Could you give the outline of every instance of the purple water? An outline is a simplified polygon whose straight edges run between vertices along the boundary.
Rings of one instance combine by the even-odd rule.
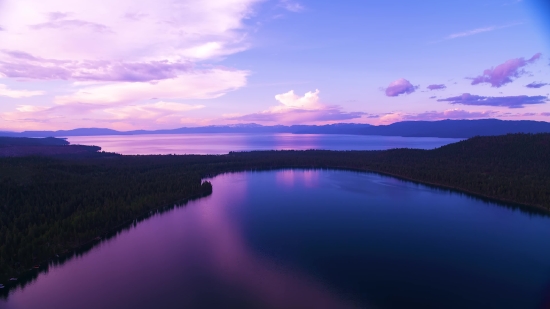
[[[394,148],[409,148],[432,149],[451,143],[457,142],[462,139],[422,137],[373,136],[357,135],[293,134],[280,133],[282,134],[180,134],[158,135],[131,135],[101,136],[80,136],[68,137],[68,141],[73,144],[94,145],[102,147],[102,151],[113,152],[129,155],[144,154],[225,154],[231,151],[276,150],[287,150],[291,149],[298,150],[316,149],[333,150],[384,150]]]
[[[550,289],[550,218],[543,214],[526,212],[508,205],[497,204],[447,190],[442,190],[375,174],[319,170],[282,170],[278,171],[226,174],[213,178],[213,195],[150,218],[100,244],[87,253],[50,268],[27,286],[13,290],[6,299],[0,299],[0,308],[14,309],[41,308],[69,309],[118,308],[378,308],[547,308]]]

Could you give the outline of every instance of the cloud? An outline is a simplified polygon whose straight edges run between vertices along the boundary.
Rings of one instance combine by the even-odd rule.
[[[45,93],[42,91],[37,91],[21,90],[17,90],[9,89],[7,85],[1,84],[0,85],[0,96],[3,96],[13,98],[24,98],[42,95]]]
[[[230,91],[243,87],[246,83],[247,71],[233,71],[217,69],[212,70],[195,72],[179,76],[175,78],[161,80],[153,83],[147,82],[134,82],[110,83],[83,87],[74,93],[69,95],[55,97],[55,103],[61,105],[80,103],[106,105],[115,105],[131,103],[142,100],[151,98],[172,99],[207,99],[219,97]]]
[[[343,112],[339,106],[328,106],[320,103],[319,90],[312,92],[308,92],[302,96],[296,95],[293,90],[286,93],[276,95],[275,98],[281,105],[274,106],[265,111],[239,116],[228,117],[229,120],[263,122],[283,123],[288,124],[298,124],[322,122],[340,121],[354,119],[362,117],[366,113],[360,112]]]
[[[434,84],[427,86],[427,89],[431,90],[435,90],[446,89],[446,85],[442,84]]]
[[[230,120],[261,122],[268,122],[288,124],[299,124],[321,122],[328,122],[348,120],[360,118],[365,114],[361,112],[342,112],[340,108],[328,108],[317,110],[307,110],[297,109],[278,112],[263,112],[250,114],[228,118]]]
[[[516,4],[523,2],[523,0],[514,0],[514,1],[506,3],[503,4],[503,6],[515,5]]]
[[[15,111],[0,113],[0,119],[14,129],[56,129],[63,128],[68,129],[76,127],[88,126],[92,127],[98,125],[121,129],[155,129],[180,126],[189,111],[205,108],[201,103],[192,105],[173,101],[188,99],[208,99],[222,96],[227,92],[243,86],[246,82],[247,72],[239,71],[215,70],[208,70],[191,74],[181,75],[176,78],[162,80],[154,83],[148,82],[139,82],[87,84],[72,94],[54,97],[54,106],[44,106],[22,105],[17,107]],[[149,103],[153,97],[157,103]]]
[[[419,86],[414,86],[407,80],[403,78],[401,78],[397,80],[392,82],[385,90],[386,95],[390,97],[394,97],[403,94],[409,94],[414,92],[418,87]]]
[[[293,90],[286,93],[276,95],[275,99],[283,105],[279,108],[285,109],[283,108],[290,108],[313,109],[317,109],[321,107],[319,100],[319,91],[318,89],[314,92],[308,92],[302,97],[295,94]]]
[[[32,25],[29,27],[36,30],[47,29],[60,29],[64,28],[66,29],[83,28],[87,28],[93,32],[104,33],[113,33],[113,31],[108,27],[99,23],[89,22],[81,20],[77,20],[73,19],[74,20],[56,20],[38,24]],[[63,18],[63,16],[59,16],[58,18]],[[50,13],[51,15],[56,13]]]
[[[160,121],[162,119],[174,117],[180,118],[181,117],[180,113],[204,108],[204,105],[191,105],[179,103],[161,101],[156,103],[116,107],[105,109],[105,112],[113,115],[115,119],[144,119]]]
[[[550,85],[550,84],[546,83],[538,82],[539,83],[535,82],[533,82],[529,84],[524,87],[531,88],[535,88],[537,89],[545,86]]]
[[[462,32],[451,34],[444,38],[447,40],[465,37],[492,31],[510,27],[520,25],[523,23],[512,23],[514,24],[510,24],[501,26],[492,26],[481,28],[477,28],[475,29]]]
[[[255,6],[264,0],[232,0],[228,1],[210,0],[139,0],[97,0],[92,2],[85,0],[42,0],[33,3],[30,11],[27,1],[13,0],[0,0],[4,9],[0,11],[0,20],[5,31],[0,31],[0,76],[13,79],[24,79],[31,82],[55,80],[65,81],[66,94],[56,96],[50,106],[21,106],[9,113],[3,112],[1,117],[22,128],[43,124],[65,126],[94,125],[103,121],[110,124],[120,120],[117,125],[135,124],[151,115],[158,115],[154,122],[167,118],[175,125],[190,106],[179,101],[187,99],[206,99],[215,98],[246,85],[249,72],[231,68],[222,68],[211,64],[226,56],[248,49],[250,45],[247,34],[255,29],[246,20],[255,14]],[[158,98],[156,103],[149,103],[151,98]]]
[[[290,0],[280,0],[279,2],[279,6],[289,11],[294,12],[300,12],[304,10],[305,9],[304,6],[297,2]]]
[[[99,124],[120,129],[157,129],[161,127],[173,127],[180,126],[187,118],[187,112],[204,108],[204,105],[192,105],[175,102],[160,101],[155,103],[150,103],[115,106],[105,108],[105,106],[81,103],[67,105],[43,106],[21,105],[17,107],[16,111],[0,113],[0,117],[5,123],[9,123],[13,128],[30,129],[45,129],[74,128],[73,122],[76,118],[79,127],[95,126]]]
[[[189,62],[185,63],[179,62],[160,61],[140,62],[106,61],[63,61],[51,59],[42,59],[21,51],[5,51],[1,51],[1,53],[10,57],[9,61],[0,61],[0,72],[9,78],[24,78],[40,80],[63,80],[86,81],[121,81],[125,82],[129,81],[133,82],[159,80],[178,77],[178,75],[191,70],[193,65]]]
[[[487,97],[475,95],[472,95],[468,93],[464,93],[464,94],[460,96],[436,100],[442,102],[449,102],[452,104],[458,104],[478,106],[500,106],[512,108],[522,108],[526,105],[535,104],[542,104],[547,102],[548,98],[545,96],[529,96],[525,95],[517,96],[491,97]]]
[[[489,32],[497,29],[498,28],[494,26],[490,26],[492,27],[479,28],[471,30],[458,33],[455,33],[447,36],[446,39],[452,39],[469,36],[485,32]]]
[[[492,111],[469,111],[457,109],[449,109],[451,110],[439,111],[430,111],[416,114],[398,113],[392,113],[386,114],[379,118],[381,123],[391,123],[401,121],[431,121],[449,119],[474,119],[487,118],[496,115],[496,112]]]
[[[510,59],[504,63],[499,65],[495,68],[488,69],[484,71],[482,75],[472,78],[472,85],[475,85],[483,83],[490,83],[492,87],[500,87],[504,85],[513,81],[512,77],[513,78],[517,78],[526,73],[524,70],[518,70],[521,68],[536,61],[541,57],[542,53],[538,53],[534,55],[534,56],[527,60],[523,58]]]
[[[184,60],[195,57],[187,51],[213,42],[220,46],[216,53],[205,55],[201,60],[230,54],[249,46],[244,39],[248,30],[244,20],[253,14],[255,5],[262,0],[233,0],[229,1],[209,0],[196,1],[192,0],[143,0],[139,1],[127,0],[110,1],[106,0],[89,1],[85,0],[62,1],[56,0],[43,0],[33,3],[33,9],[29,10],[27,2],[18,0],[3,0],[5,10],[0,11],[0,19],[7,30],[0,33],[1,48],[35,53],[38,57],[49,59],[85,61],[100,60],[119,61],[123,59],[128,62],[171,61]]]
[[[543,116],[550,116],[550,112],[544,112],[540,114]]]

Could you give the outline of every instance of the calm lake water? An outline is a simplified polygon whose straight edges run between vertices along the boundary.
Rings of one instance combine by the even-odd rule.
[[[319,170],[282,170],[278,171],[227,174],[215,177],[212,181],[214,190],[212,195],[166,212],[157,214],[112,238],[104,241],[87,253],[51,268],[25,287],[13,290],[6,300],[0,300],[0,307],[12,309],[26,308],[105,308],[358,308],[547,308],[550,294],[550,217],[480,200],[464,194],[438,189],[375,174]]]
[[[68,141],[73,144],[94,145],[102,147],[102,151],[113,152],[127,155],[144,154],[225,154],[231,151],[276,150],[287,150],[291,149],[298,150],[318,149],[331,150],[384,150],[394,148],[412,148],[431,149],[462,140],[450,138],[375,136],[349,135],[299,134],[217,134],[183,134],[149,135],[84,136],[68,137]]]

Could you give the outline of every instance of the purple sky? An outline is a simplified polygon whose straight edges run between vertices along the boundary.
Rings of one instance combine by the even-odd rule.
[[[191,126],[245,123],[274,124],[321,124],[343,122],[382,124],[405,120],[475,119],[484,118],[550,120],[550,33],[542,0],[507,0],[391,1],[237,0],[95,0],[0,0],[0,130],[51,130],[84,127],[104,127],[122,130],[173,128]]]

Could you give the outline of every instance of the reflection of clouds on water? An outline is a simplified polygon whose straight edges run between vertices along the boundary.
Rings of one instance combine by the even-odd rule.
[[[314,188],[319,186],[320,170],[316,170],[312,169],[308,170],[298,169],[287,169],[285,170],[280,170],[275,172],[276,183],[280,186],[288,188],[293,188],[297,184],[304,186],[308,188]]]
[[[251,251],[245,243],[237,226],[228,219],[226,212],[231,210],[240,198],[239,192],[246,191],[238,186],[230,185],[222,181],[215,181],[214,185],[219,193],[213,197],[210,203],[212,207],[202,207],[196,214],[197,223],[202,226],[201,230],[207,232],[201,236],[201,250],[207,250],[207,255],[210,257],[208,267],[214,273],[226,284],[230,285],[233,289],[237,289],[257,300],[259,305],[263,308],[352,308],[351,304],[344,301],[321,283],[298,272],[287,269]],[[302,175],[300,180],[310,184],[318,175],[313,171],[296,171],[281,171],[276,174],[287,184],[294,179],[296,175]],[[228,196],[236,197],[228,201],[223,199]]]
[[[225,154],[231,151],[277,150],[303,150],[314,149],[337,150],[383,150],[393,148],[412,148],[431,149],[461,140],[459,139],[377,136],[357,135],[270,133],[259,134],[247,133],[202,133],[198,134],[169,134],[90,136],[74,136],[68,137],[68,141],[73,144],[95,145],[102,147],[102,151],[113,152],[127,155],[144,154]]]
[[[327,136],[320,135],[316,134],[286,134],[273,134],[274,144],[272,149],[283,150],[298,150],[321,149],[327,149],[326,145],[323,145],[322,140],[327,138]]]
[[[495,303],[500,307],[532,308],[533,302],[543,303],[550,249],[544,243],[549,237],[548,218],[519,212],[515,209],[485,204],[474,198],[376,174],[322,170],[280,170],[276,171],[223,174],[213,178],[214,194],[177,209],[153,216],[86,253],[44,273],[22,290],[15,291],[0,308],[74,308],[85,309],[106,308],[344,308],[353,306],[352,299],[364,307],[363,302],[390,305],[381,307],[406,308],[409,303],[424,303],[424,307],[445,308],[451,298],[454,306],[467,308],[476,297],[483,303]],[[465,297],[455,299],[458,292]]]

